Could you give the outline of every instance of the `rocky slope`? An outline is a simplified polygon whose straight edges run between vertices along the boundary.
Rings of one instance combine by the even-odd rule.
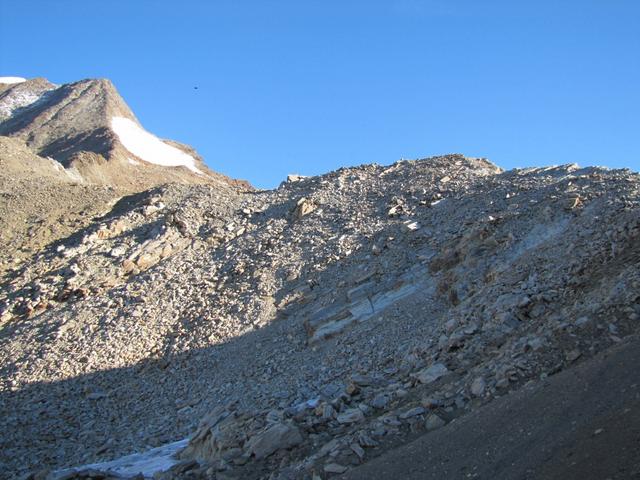
[[[243,192],[230,186],[170,185],[127,196],[85,228],[46,247],[30,261],[11,269],[1,284],[0,392],[2,432],[0,460],[8,475],[93,463],[190,438],[169,450],[181,449],[161,478],[328,478],[438,428],[521,386],[570,368],[637,333],[640,310],[639,176],[629,171],[565,166],[504,172],[485,160],[455,155],[403,162],[387,167],[367,165],[285,183],[275,191]],[[49,473],[50,478],[86,475],[90,473]],[[135,474],[135,464],[119,471]]]
[[[53,159],[40,157],[34,154],[18,139],[0,136],[0,276],[8,269],[18,265],[53,241],[68,235],[91,224],[93,218],[109,210],[111,204],[119,197],[127,194],[128,190],[118,186],[90,184],[80,181],[76,172],[65,168]]]

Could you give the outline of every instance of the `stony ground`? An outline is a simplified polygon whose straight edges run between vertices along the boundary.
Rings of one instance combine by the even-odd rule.
[[[368,480],[373,478],[415,480],[456,478],[546,480],[573,480],[596,479],[627,480],[640,478],[640,387],[636,368],[640,360],[640,337],[631,336],[596,356],[558,374],[529,384],[509,395],[505,395],[436,431],[424,435],[344,474],[340,480]]]
[[[388,167],[369,165],[289,182],[272,191],[241,193],[229,187],[170,185],[123,198],[87,227],[48,245],[33,259],[8,270],[1,284],[0,377],[1,426],[0,461],[8,476],[108,459],[193,436],[169,478],[324,478],[344,472],[533,380],[553,375],[613,346],[638,330],[640,309],[639,175],[628,171],[568,166],[503,172],[484,160],[453,155],[418,161],[403,161]]]
[[[73,171],[66,170],[58,163],[53,160],[37,156],[21,141],[0,135],[0,275],[24,262],[53,242],[68,236],[91,225],[95,218],[109,212],[115,200],[128,193],[124,189],[112,186],[85,184],[79,183]]]

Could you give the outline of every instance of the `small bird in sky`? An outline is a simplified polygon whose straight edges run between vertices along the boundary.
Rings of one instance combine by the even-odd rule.
[[[194,86],[194,89],[197,90],[198,88],[198,86]]]

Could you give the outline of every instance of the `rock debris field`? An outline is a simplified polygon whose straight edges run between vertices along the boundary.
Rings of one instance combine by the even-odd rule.
[[[419,436],[441,428],[498,397],[577,365],[638,333],[640,309],[640,177],[635,172],[572,165],[504,171],[485,160],[452,155],[382,166],[366,165],[312,177],[292,176],[274,191],[243,191],[228,185],[168,185],[122,197],[86,225],[4,271],[0,291],[0,469],[7,478],[123,478],[123,473],[83,467],[185,440],[157,479],[327,479],[341,474]]]

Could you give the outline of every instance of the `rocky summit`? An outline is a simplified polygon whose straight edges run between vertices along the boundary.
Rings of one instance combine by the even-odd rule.
[[[341,169],[316,177],[291,176],[275,190],[260,191],[210,172],[189,148],[161,141],[194,161],[154,145],[108,81],[85,81],[59,87],[38,79],[5,86],[0,96],[4,121],[0,125],[1,196],[0,219],[5,250],[0,292],[0,470],[5,478],[309,479],[372,478],[365,468],[383,459],[389,466],[402,447],[426,441],[427,447],[409,460],[417,465],[450,439],[462,438],[449,451],[467,448],[477,418],[495,419],[495,404],[507,417],[518,405],[519,419],[541,425],[546,411],[562,405],[558,419],[583,410],[580,401],[556,392],[590,370],[612,377],[625,362],[611,362],[611,370],[603,370],[604,358],[637,345],[640,322],[640,175],[630,171],[572,165],[504,171],[485,159],[453,155]],[[621,460],[609,478],[632,478],[640,472],[637,431],[638,383],[631,381],[614,396],[624,402],[616,414],[629,416],[616,436],[608,436],[617,416],[589,430],[589,441],[636,438],[614,449]],[[552,450],[513,435],[506,451],[530,458],[540,452],[541,464],[526,464],[529,472],[555,456]],[[504,475],[498,448],[481,456],[496,469],[491,477],[460,469],[428,478],[553,478]],[[148,169],[154,184],[120,182],[121,174]],[[496,420],[482,427],[488,438],[496,438],[511,426]],[[572,425],[552,437],[571,440]],[[535,410],[523,407],[528,398],[538,399]],[[579,386],[585,399],[594,380]],[[52,189],[36,193],[35,182]],[[56,194],[55,209],[46,199]]]

